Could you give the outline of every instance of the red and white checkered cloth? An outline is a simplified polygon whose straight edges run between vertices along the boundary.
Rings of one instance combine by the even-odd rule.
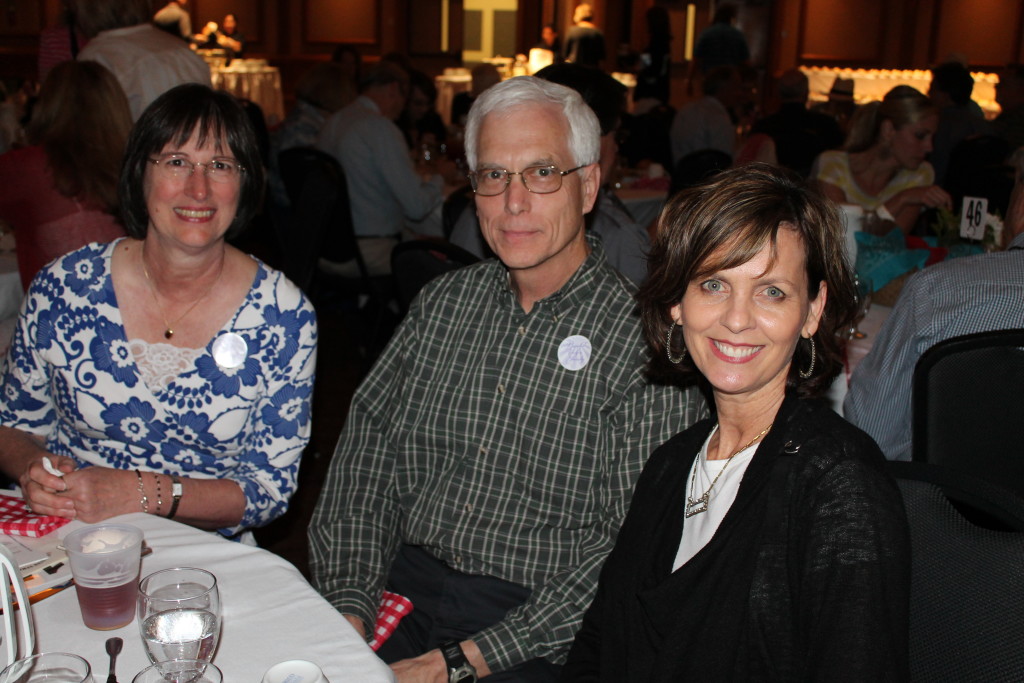
[[[369,641],[370,648],[375,651],[392,635],[402,618],[413,611],[413,603],[406,597],[384,590],[378,610],[373,636]]]
[[[23,499],[16,497],[4,495],[0,495],[0,533],[38,538],[58,529],[72,520],[61,517],[40,515],[28,511]]]

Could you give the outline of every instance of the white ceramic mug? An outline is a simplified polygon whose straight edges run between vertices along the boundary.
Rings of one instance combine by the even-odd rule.
[[[305,660],[289,660],[274,665],[266,671],[262,679],[262,683],[329,683],[319,666],[312,662]]]

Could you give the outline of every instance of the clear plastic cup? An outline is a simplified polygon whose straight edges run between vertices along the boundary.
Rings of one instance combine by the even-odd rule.
[[[89,662],[79,656],[67,653],[41,653],[12,663],[0,672],[0,683],[94,683]]]
[[[141,565],[142,531],[136,527],[125,524],[96,524],[71,532],[63,541],[70,563],[83,620],[87,627],[98,630],[109,630],[123,627],[133,620]]]

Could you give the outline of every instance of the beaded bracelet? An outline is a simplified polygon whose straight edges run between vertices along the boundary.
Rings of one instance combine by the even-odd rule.
[[[160,480],[161,478],[160,474],[156,473],[155,472],[154,476],[156,483],[156,507],[153,514],[160,515],[162,508],[162,497]]]
[[[141,497],[140,500],[141,511],[148,514],[149,511],[148,498],[145,491],[142,473],[138,470],[135,470],[138,480],[138,489]]]

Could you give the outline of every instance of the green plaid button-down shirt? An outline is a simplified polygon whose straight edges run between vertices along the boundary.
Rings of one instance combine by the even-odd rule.
[[[591,239],[589,257],[562,289],[524,313],[509,285],[507,270],[495,260],[465,268],[433,281],[417,299],[380,360],[357,391],[309,531],[314,584],[335,607],[372,625],[388,570],[401,542],[422,546],[451,567],[467,573],[489,575],[530,587],[532,597],[500,622],[473,637],[492,670],[503,670],[538,656],[560,663],[594,594],[601,565],[624,518],[633,486],[651,450],[701,417],[705,407],[697,391],[650,385],[643,374],[646,355],[631,285],[607,264],[600,243]],[[585,368],[570,371],[558,360],[561,342],[576,334],[588,338],[592,351]]]

